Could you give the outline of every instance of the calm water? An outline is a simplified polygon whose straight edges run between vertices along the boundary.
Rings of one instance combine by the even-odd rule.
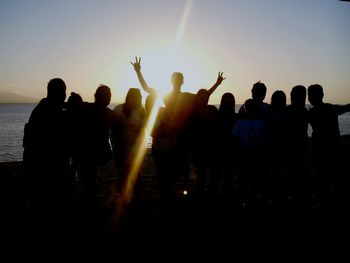
[[[22,144],[24,125],[28,120],[31,112],[35,106],[35,104],[0,104],[0,162],[11,161],[15,161],[22,160],[23,149]]]
[[[18,161],[22,160],[23,149],[22,144],[24,125],[28,120],[31,112],[36,104],[0,104],[0,162],[14,161]],[[347,113],[339,116],[339,122],[341,134],[350,134],[350,113]],[[311,132],[311,129],[308,130]]]

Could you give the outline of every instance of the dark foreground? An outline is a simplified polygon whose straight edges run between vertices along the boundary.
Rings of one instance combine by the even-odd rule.
[[[86,224],[79,208],[79,179],[74,177],[73,205],[70,210],[57,213],[57,221],[49,224],[42,223],[33,214],[30,202],[23,196],[21,184],[22,162],[0,163],[1,211],[1,252],[15,251],[12,257],[23,256],[41,257],[50,251],[50,256],[45,258],[50,261],[56,257],[75,254],[82,258],[93,256],[103,258],[107,257],[119,262],[213,262],[232,262],[239,257],[272,258],[282,254],[282,260],[296,256],[299,260],[307,254],[313,257],[332,254],[333,259],[341,255],[345,255],[349,248],[350,221],[349,210],[350,204],[345,202],[324,207],[319,206],[316,196],[311,196],[303,208],[297,207],[293,200],[293,196],[286,196],[285,204],[277,209],[268,204],[239,204],[234,199],[220,194],[215,198],[202,198],[198,200],[189,195],[183,195],[180,184],[177,197],[171,201],[165,202],[161,200],[155,184],[153,163],[148,153],[142,179],[142,194],[140,200],[129,205],[122,220],[118,220],[117,212],[120,200],[116,191],[116,181],[113,175],[114,167],[111,163],[100,173],[97,217],[93,224]],[[349,161],[349,141],[346,140],[348,159]]]

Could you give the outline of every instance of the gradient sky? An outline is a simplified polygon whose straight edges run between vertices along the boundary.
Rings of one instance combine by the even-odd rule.
[[[176,1],[154,0],[109,1],[105,0],[46,0],[41,1],[27,0],[0,0],[0,91],[10,91],[33,97],[45,97],[47,81],[54,77],[60,77],[66,81],[68,94],[72,91],[80,93],[84,100],[92,101],[94,92],[100,82],[112,87],[112,102],[123,102],[128,88],[140,86],[129,62],[136,56],[142,56],[142,70],[149,85],[163,91],[170,88],[170,76],[173,71],[183,71],[185,82],[182,90],[195,92],[200,88],[209,88],[215,81],[219,70],[224,72],[227,78],[212,97],[210,103],[219,103],[222,94],[229,91],[235,95],[237,104],[248,98],[253,83],[260,80],[266,84],[268,93],[265,101],[269,102],[272,92],[279,89],[284,90],[289,98],[290,88],[298,84],[307,86],[318,82],[324,87],[326,101],[334,103],[350,103],[350,3],[333,0],[226,0],[180,0]]]

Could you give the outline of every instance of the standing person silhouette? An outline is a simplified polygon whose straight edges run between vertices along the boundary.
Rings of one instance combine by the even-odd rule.
[[[72,173],[77,175],[80,171],[80,164],[81,162],[79,154],[79,144],[78,146],[79,139],[78,130],[79,128],[81,115],[84,103],[82,97],[78,94],[74,92],[71,92],[71,95],[68,97],[66,105],[68,118],[69,128],[69,134],[70,132],[69,141],[70,163],[70,169]]]
[[[79,155],[81,159],[81,176],[83,205],[83,222],[86,223],[88,228],[92,228],[95,226],[97,198],[97,184],[96,180],[98,175],[99,170],[103,164],[112,159],[112,151],[110,143],[110,137],[111,127],[115,117],[113,111],[107,107],[109,105],[111,98],[111,91],[109,87],[105,85],[99,85],[94,94],[95,101],[92,103],[84,103],[81,115],[80,124],[78,133],[79,137]],[[93,229],[88,229],[89,230],[95,231]]]
[[[267,176],[266,167],[266,125],[260,116],[260,112],[258,103],[252,99],[247,99],[244,104],[244,114],[239,117],[231,132],[235,139],[238,140],[239,146],[239,153],[238,157],[239,161],[238,186],[239,198],[242,205],[244,205],[249,202],[263,201]],[[249,187],[250,184],[253,187]]]
[[[66,86],[64,81],[58,77],[50,80],[47,86],[47,97],[42,99],[37,106],[33,109],[28,122],[25,126],[23,142],[24,152],[23,159],[26,177],[25,178],[26,184],[33,209],[35,223],[38,229],[34,228],[39,235],[41,230],[45,231],[46,227],[52,227],[60,220],[58,216],[68,208],[70,195],[70,184],[68,172],[69,163],[68,130],[68,122],[64,107],[66,95]]]
[[[151,136],[152,136],[152,155],[154,162],[156,170],[157,184],[163,201],[170,201],[176,197],[175,179],[176,164],[175,159],[178,145],[175,134],[169,125],[172,115],[171,107],[168,107],[166,99],[164,102],[165,107],[160,107],[157,114]]]
[[[127,181],[132,179],[132,172],[138,160],[136,158],[139,151],[145,147],[145,122],[146,116],[145,111],[141,103],[142,99],[140,90],[136,88],[130,88],[126,96],[124,103],[116,106],[113,111],[117,118],[117,120],[112,130],[112,143],[114,155],[119,174],[118,188],[120,192],[126,187]],[[136,172],[135,182],[134,186],[136,202],[140,195],[140,172],[142,165],[142,161]]]
[[[175,156],[177,162],[177,174],[182,176],[184,179],[184,188],[189,189],[190,161],[189,139],[188,128],[188,121],[191,114],[196,96],[196,94],[181,91],[181,88],[184,82],[183,74],[179,72],[174,72],[171,77],[172,91],[166,95],[164,99],[167,100],[167,107],[171,107],[172,115],[169,121],[169,126],[174,132],[177,139],[178,146]],[[155,89],[149,87],[141,72],[141,58],[135,57],[135,62],[130,62],[133,66],[142,87],[146,92],[152,96],[155,92]],[[225,78],[223,76],[223,72],[219,72],[217,79],[213,86],[208,91],[209,96],[215,91]]]
[[[310,123],[312,127],[312,153],[313,163],[319,180],[320,188],[320,198],[321,206],[326,206],[329,200],[330,188],[331,183],[335,188],[336,194],[340,194],[338,202],[342,202],[345,201],[342,195],[346,193],[348,185],[346,181],[347,174],[344,174],[342,167],[344,164],[342,160],[341,147],[340,142],[341,138],[339,129],[338,116],[346,112],[350,111],[350,104],[341,106],[323,102],[324,95],[322,86],[318,84],[313,84],[308,87],[308,99],[313,107],[309,110],[310,116]]]
[[[287,158],[287,173],[292,183],[294,193],[297,207],[302,208],[306,203],[308,197],[307,193],[308,169],[309,143],[308,135],[309,113],[305,106],[306,98],[306,89],[303,85],[298,85],[293,87],[290,93],[291,104],[286,107],[286,115],[287,135],[286,140],[287,144],[286,148]]]
[[[272,205],[276,207],[280,206],[283,199],[283,191],[285,179],[286,163],[286,146],[287,142],[286,137],[287,130],[286,123],[286,95],[282,90],[278,90],[273,92],[270,105],[266,119],[267,128],[268,132],[267,147],[267,153],[269,157],[269,179],[271,183],[272,189],[271,188]]]
[[[266,98],[267,89],[266,85],[260,81],[254,83],[251,92],[251,99],[246,100],[246,101],[240,108],[238,114],[240,120],[235,124],[244,127],[248,127],[253,123],[247,124],[247,120],[255,122],[254,126],[258,123],[262,124],[263,135],[259,140],[259,146],[258,148],[261,153],[257,161],[259,161],[259,171],[255,170],[254,173],[260,172],[260,177],[254,178],[258,180],[258,185],[262,186],[266,181],[268,177],[268,164],[266,148],[266,141],[268,137],[267,122],[267,118],[269,110],[270,105],[264,102],[265,96]],[[241,139],[246,140],[245,135]],[[247,110],[252,112],[246,112]],[[260,135],[260,132],[256,133]],[[263,198],[267,197],[265,193],[265,197]],[[266,201],[261,198],[261,200]],[[260,128],[257,130],[256,131],[260,130]],[[252,167],[248,167],[249,169]]]
[[[236,123],[238,119],[238,115],[235,111],[236,104],[234,95],[229,92],[222,94],[219,108],[218,125],[218,130],[219,134],[218,138],[219,148],[220,149],[217,154],[217,158],[219,162],[219,178],[223,177],[224,181],[224,188],[225,196],[230,198],[233,197],[233,182],[234,172],[237,172],[237,165],[238,143],[231,134],[231,132]]]
[[[218,146],[218,139],[219,135],[218,130],[218,109],[213,105],[208,105],[209,96],[208,91],[204,89],[200,89],[195,98],[193,109],[188,124],[191,159],[196,171],[196,179],[195,196],[200,199],[207,196],[211,198],[216,197],[218,193],[218,187],[219,183],[218,176],[218,162],[217,158],[219,149]],[[206,189],[206,185],[208,185],[208,192]]]

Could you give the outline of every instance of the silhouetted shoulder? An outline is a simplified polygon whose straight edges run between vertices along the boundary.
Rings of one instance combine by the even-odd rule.
[[[207,106],[209,110],[214,112],[218,112],[218,108],[216,106],[212,105],[207,105]]]
[[[178,99],[178,103],[182,106],[186,106],[185,107],[190,105],[194,103],[196,96],[197,95],[189,92],[185,92],[181,93],[181,94]]]
[[[123,104],[120,104],[116,105],[113,109],[114,112],[118,112],[122,110],[123,106]]]
[[[113,112],[116,118],[118,119],[122,118],[125,114],[124,115],[123,104],[118,104],[120,105],[116,105],[113,110]]]
[[[271,106],[267,103],[263,102],[260,104],[259,105],[259,111],[260,109],[262,113],[265,114],[266,114],[270,107]]]
[[[259,112],[259,115],[262,116],[266,116],[269,111],[270,105],[268,103],[262,102],[257,104],[257,108]],[[246,112],[245,113],[245,108],[244,104],[242,104],[238,112],[239,116],[244,116]]]

